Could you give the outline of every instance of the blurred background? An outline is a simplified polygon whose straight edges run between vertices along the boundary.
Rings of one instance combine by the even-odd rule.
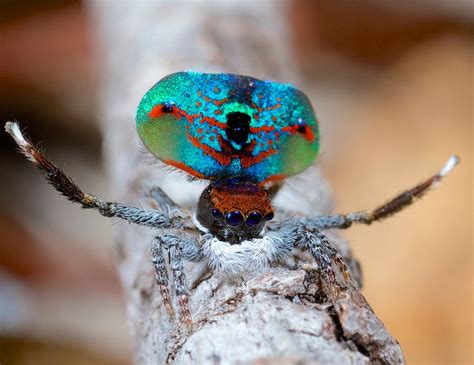
[[[395,338],[399,339],[409,364],[472,364],[473,337],[472,175],[473,161],[473,3],[463,0],[444,1],[292,0],[286,16],[291,30],[290,37],[304,85],[296,85],[309,94],[322,124],[322,152],[318,162],[333,188],[336,210],[345,212],[370,208],[438,170],[452,152],[460,155],[462,163],[441,187],[397,217],[369,227],[355,227],[344,233],[361,263],[365,279],[364,295]],[[68,203],[48,186],[33,167],[21,157],[5,134],[0,132],[0,364],[130,364],[132,345],[128,335],[124,301],[114,267],[111,222]],[[96,115],[99,77],[96,30],[87,5],[80,1],[40,1],[1,1],[0,16],[0,122],[17,118],[34,141],[42,141],[49,154],[87,190],[113,199],[107,185],[106,167],[101,162],[101,133]]]

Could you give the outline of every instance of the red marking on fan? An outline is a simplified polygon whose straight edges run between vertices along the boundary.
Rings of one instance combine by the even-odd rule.
[[[283,131],[292,133],[290,134],[294,134],[298,133],[303,135],[302,136],[308,141],[313,142],[315,138],[313,130],[307,125],[301,126],[296,125],[292,125],[292,126],[283,127],[282,130]],[[301,128],[303,128],[303,131],[301,131]]]
[[[202,179],[206,178],[204,175],[196,171],[187,165],[181,162],[176,161],[172,160],[164,160],[165,163],[182,170],[198,178],[202,178]]]
[[[225,166],[229,165],[230,164],[232,160],[231,156],[225,155],[215,150],[209,146],[205,144],[201,143],[201,142],[198,138],[194,137],[187,133],[187,137],[192,144],[196,147],[202,150],[202,151],[216,160],[221,164]]]
[[[269,149],[269,150],[261,152],[256,156],[250,157],[246,156],[242,157],[240,161],[243,168],[247,168],[251,166],[260,162],[267,157],[277,153],[277,150],[273,149]]]
[[[274,175],[270,176],[263,180],[260,184],[263,185],[267,183],[272,182],[279,181],[287,178],[289,176],[285,174],[280,174],[278,175]]]

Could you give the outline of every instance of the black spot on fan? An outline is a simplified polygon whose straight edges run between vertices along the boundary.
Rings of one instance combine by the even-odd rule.
[[[227,114],[227,122],[226,135],[229,140],[239,145],[243,145],[247,142],[250,131],[250,122],[251,118],[248,114],[239,112],[233,112]]]

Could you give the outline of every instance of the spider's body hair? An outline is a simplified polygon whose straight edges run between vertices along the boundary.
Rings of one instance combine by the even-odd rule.
[[[271,231],[261,238],[243,241],[239,244],[231,244],[210,235],[204,235],[202,238],[202,244],[201,248],[204,256],[208,258],[210,267],[217,271],[236,274],[247,271],[257,270],[261,268],[269,266],[272,262],[277,262],[290,253],[294,247],[291,235],[292,231],[288,230],[288,232],[275,232]]]

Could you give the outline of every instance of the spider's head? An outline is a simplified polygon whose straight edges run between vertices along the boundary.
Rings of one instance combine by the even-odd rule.
[[[202,193],[198,203],[196,214],[196,218],[199,224],[210,233],[222,240],[230,242],[232,244],[237,244],[244,240],[258,237],[261,233],[267,221],[271,220],[274,215],[269,196],[267,191],[257,184],[249,182],[239,182],[217,181],[210,184]]]

